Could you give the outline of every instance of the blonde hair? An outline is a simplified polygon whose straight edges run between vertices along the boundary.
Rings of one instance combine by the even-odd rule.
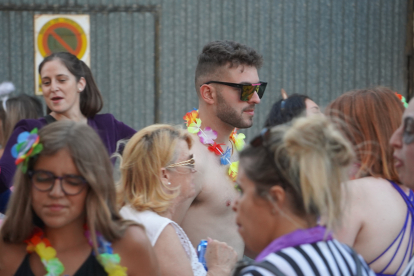
[[[191,137],[183,130],[173,126],[165,124],[156,124],[147,127],[139,131],[129,140],[124,149],[120,165],[121,178],[119,182],[118,197],[118,203],[122,206],[127,204],[139,211],[151,210],[157,213],[161,213],[167,210],[172,200],[178,195],[178,191],[170,193],[171,188],[164,186],[160,178],[161,168],[165,167],[175,162],[178,156],[176,151],[177,143],[181,140],[185,141],[191,149],[192,143]]]
[[[274,185],[279,185],[284,188],[290,199],[293,213],[303,217],[310,216],[316,218],[322,215],[326,218],[327,227],[332,229],[339,225],[342,214],[342,202],[343,196],[342,183],[348,179],[348,169],[354,159],[355,155],[351,145],[334,126],[328,119],[322,116],[312,116],[308,118],[300,118],[294,121],[291,127],[284,125],[274,127],[270,131],[270,136],[265,139],[260,147],[250,147],[240,153],[240,159],[247,177],[255,183],[257,194],[262,196],[267,195],[267,191]]]
[[[39,155],[46,156],[53,155],[63,149],[68,150],[79,172],[88,181],[88,191],[85,204],[86,222],[90,231],[94,250],[97,252],[96,231],[98,231],[110,242],[120,239],[128,226],[135,223],[123,220],[116,207],[116,200],[115,185],[112,176],[112,169],[107,150],[97,133],[87,125],[67,120],[55,122],[46,126],[39,131],[40,141],[43,145],[43,149]],[[32,187],[29,177],[18,168],[15,175],[14,189],[1,231],[1,236],[5,242],[18,243],[22,242],[30,236],[35,226],[43,228],[44,224],[32,209],[31,191]],[[33,168],[37,158],[33,156],[29,161],[29,170]]]

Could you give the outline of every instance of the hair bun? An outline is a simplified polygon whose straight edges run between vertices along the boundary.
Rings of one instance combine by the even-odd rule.
[[[326,155],[326,156],[330,162],[343,166],[349,166],[352,162],[354,158],[354,152],[350,143],[325,116],[314,115],[310,117],[300,118],[294,121],[292,126],[285,132],[284,141],[287,149],[292,156],[296,156],[305,153],[309,154]]]

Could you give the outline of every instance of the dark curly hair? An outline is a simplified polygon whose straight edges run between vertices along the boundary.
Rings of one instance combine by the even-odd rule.
[[[224,40],[220,41],[214,41],[205,45],[201,53],[198,57],[198,63],[196,68],[195,77],[196,90],[199,91],[199,87],[201,84],[200,78],[217,73],[218,68],[228,64],[230,68],[234,66],[244,65],[256,67],[258,69],[262,66],[263,60],[262,56],[257,53],[254,49],[234,41]]]

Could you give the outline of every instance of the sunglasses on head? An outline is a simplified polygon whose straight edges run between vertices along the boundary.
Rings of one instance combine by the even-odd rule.
[[[220,84],[240,89],[241,93],[240,98],[241,101],[249,101],[252,97],[255,91],[257,93],[260,99],[262,98],[266,88],[267,84],[267,82],[261,82],[250,84],[241,84],[224,82],[216,81],[210,81],[203,84],[209,84],[213,83]]]

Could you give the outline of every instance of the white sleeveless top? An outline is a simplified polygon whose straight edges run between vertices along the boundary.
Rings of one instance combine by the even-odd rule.
[[[131,220],[144,225],[146,233],[153,247],[154,246],[158,238],[167,225],[171,224],[175,230],[182,245],[187,255],[191,262],[192,269],[195,276],[205,276],[207,273],[202,264],[198,261],[197,254],[188,237],[180,226],[175,222],[167,218],[161,216],[152,211],[146,210],[148,211],[139,212],[135,210],[129,206],[124,206],[120,211],[123,218]]]

